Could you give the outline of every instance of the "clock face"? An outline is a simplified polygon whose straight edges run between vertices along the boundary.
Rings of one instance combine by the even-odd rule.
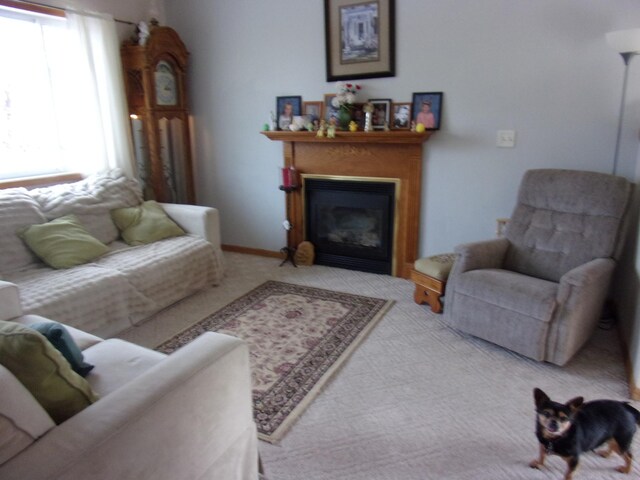
[[[169,63],[165,61],[160,61],[157,65],[154,74],[156,97],[156,101],[157,105],[173,106],[178,104],[178,100],[177,83],[173,69]]]

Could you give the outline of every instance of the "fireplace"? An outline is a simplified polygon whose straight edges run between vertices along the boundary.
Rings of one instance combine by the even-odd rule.
[[[304,183],[304,216],[305,236],[315,247],[316,263],[324,265],[376,273],[391,274],[393,270],[393,258],[396,182],[392,180],[348,177],[344,178],[303,175]]]
[[[422,166],[422,144],[434,133],[430,131],[420,133],[407,131],[337,132],[335,138],[318,137],[315,132],[295,132],[277,131],[261,132],[269,139],[283,142],[284,167],[296,167],[302,178],[347,179],[367,179],[372,182],[395,183],[392,231],[392,244],[391,275],[408,278],[418,253],[418,243],[420,232],[420,217]],[[292,226],[287,232],[287,246],[292,249],[307,239],[305,212],[306,208],[306,195],[302,188],[286,191],[286,215]],[[367,204],[348,207],[356,211],[338,210],[333,215],[355,213],[371,207]],[[352,220],[365,223],[373,220]],[[362,250],[368,250],[367,246],[362,246]],[[333,239],[341,238],[338,233]]]

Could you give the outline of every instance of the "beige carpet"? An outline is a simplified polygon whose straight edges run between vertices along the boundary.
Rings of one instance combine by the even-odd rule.
[[[603,398],[628,399],[628,390],[616,331],[598,331],[592,342],[564,368],[534,362],[482,341],[460,335],[442,324],[440,317],[412,301],[413,285],[409,280],[319,266],[294,268],[290,265],[279,267],[278,260],[238,254],[226,253],[228,275],[220,287],[197,295],[157,315],[153,320],[120,336],[152,348],[267,280],[275,280],[394,300],[395,304],[288,432],[279,445],[261,443],[261,453],[268,480],[317,480],[538,479],[561,479],[565,463],[557,457],[549,458],[546,471],[530,470],[526,464],[537,455],[532,389],[540,386],[556,400],[565,400],[580,395],[588,399]],[[637,458],[631,475],[625,476],[613,471],[620,462],[618,458],[603,459],[591,454],[583,457],[575,480],[639,478],[640,472],[640,438],[639,434],[634,443]]]

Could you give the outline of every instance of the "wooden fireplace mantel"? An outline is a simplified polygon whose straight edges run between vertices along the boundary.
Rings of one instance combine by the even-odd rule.
[[[420,144],[426,141],[430,137],[433,132],[427,131],[420,133],[400,130],[402,131],[391,131],[387,132],[383,131],[363,132],[344,132],[338,131],[335,138],[317,137],[316,132],[266,131],[260,132],[273,141],[296,142],[343,143],[373,143],[396,144],[415,143]]]
[[[317,137],[315,132],[300,132],[268,131],[260,132],[272,141],[283,141],[284,167],[295,167],[300,175],[321,175],[341,177],[367,177],[399,180],[399,187],[396,193],[397,213],[393,260],[393,275],[408,278],[418,251],[422,172],[422,148],[433,132],[416,133],[408,131],[370,132],[336,132],[336,138]],[[297,189],[286,194],[286,214],[293,227],[288,233],[287,246],[294,248],[304,240],[303,210],[304,202],[302,189]]]

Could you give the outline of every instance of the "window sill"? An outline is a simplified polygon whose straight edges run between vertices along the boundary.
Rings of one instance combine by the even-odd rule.
[[[47,186],[64,183],[68,183],[81,180],[85,177],[79,173],[63,173],[65,174],[60,174],[41,176],[17,178],[13,179],[0,180],[0,189],[21,187],[28,188],[33,188]]]

